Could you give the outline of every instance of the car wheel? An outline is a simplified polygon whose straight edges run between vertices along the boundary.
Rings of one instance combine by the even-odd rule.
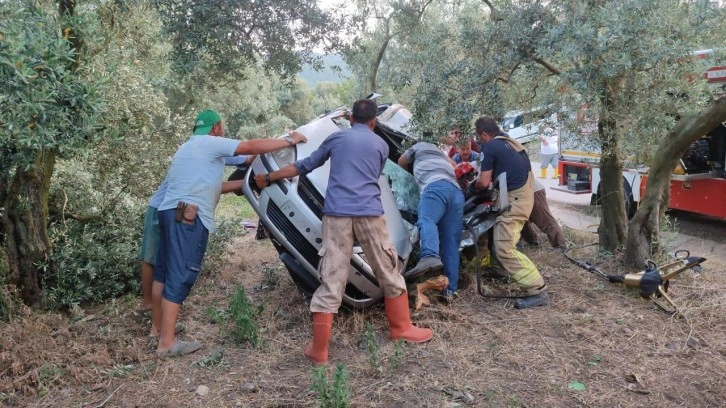
[[[634,200],[631,186],[623,176],[623,191],[625,210],[627,218],[630,219],[633,217],[637,209],[637,204]],[[599,197],[602,197],[602,184],[599,184],[597,190],[597,194],[593,196],[591,201],[591,205],[602,205]]]

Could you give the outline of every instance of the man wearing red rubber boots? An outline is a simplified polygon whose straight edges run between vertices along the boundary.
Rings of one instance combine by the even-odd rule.
[[[309,157],[267,174],[259,174],[254,177],[258,187],[263,188],[278,180],[306,174],[321,166],[330,158],[330,173],[324,203],[322,222],[323,239],[318,268],[321,284],[314,294],[310,306],[313,323],[313,341],[305,348],[305,356],[316,365],[328,364],[328,345],[332,329],[333,316],[340,307],[347,279],[354,239],[359,243],[376,276],[385,297],[385,309],[393,340],[402,339],[409,342],[420,343],[430,340],[433,335],[431,329],[417,328],[411,323],[405,282],[397,268],[397,253],[389,237],[380,196],[381,192],[378,182],[389,153],[388,145],[373,132],[376,123],[377,105],[373,100],[364,99],[354,102],[350,119],[351,128],[332,133]]]

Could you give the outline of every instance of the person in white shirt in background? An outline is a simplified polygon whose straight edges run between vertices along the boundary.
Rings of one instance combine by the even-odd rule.
[[[547,124],[542,127],[540,132],[537,136],[541,143],[541,148],[540,153],[541,157],[540,170],[541,171],[540,178],[546,178],[549,165],[552,165],[554,172],[552,178],[558,178],[559,139],[559,130],[554,128],[553,124]]]

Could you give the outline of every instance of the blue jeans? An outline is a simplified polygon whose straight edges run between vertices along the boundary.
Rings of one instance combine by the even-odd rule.
[[[454,293],[458,288],[460,259],[459,250],[463,226],[463,219],[464,195],[460,188],[446,180],[440,180],[427,185],[424,190],[418,205],[418,220],[417,224],[420,236],[420,257],[439,257],[443,264],[443,270],[449,281],[447,292]]]

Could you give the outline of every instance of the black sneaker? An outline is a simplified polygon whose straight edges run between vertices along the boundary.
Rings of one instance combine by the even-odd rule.
[[[539,294],[518,299],[515,301],[514,308],[519,309],[524,309],[536,307],[549,305],[550,301],[547,291],[543,291],[539,293]]]

